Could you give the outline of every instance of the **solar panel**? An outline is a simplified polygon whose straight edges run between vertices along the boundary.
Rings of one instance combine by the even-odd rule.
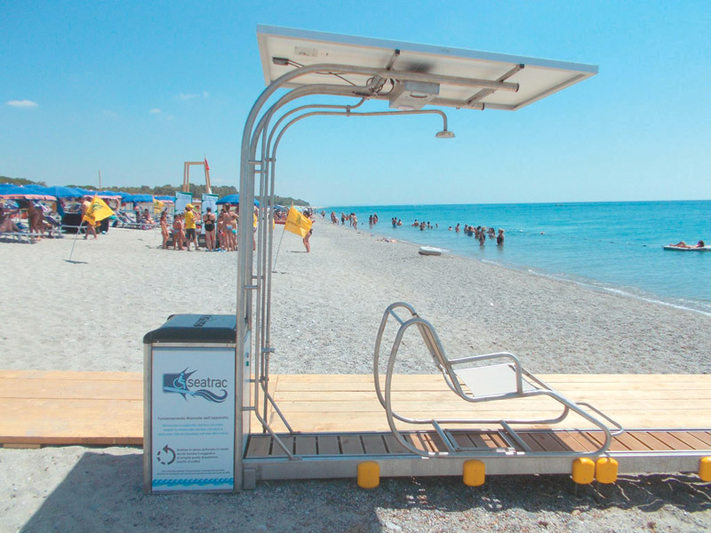
[[[266,84],[270,84],[284,74],[301,66],[326,65],[334,66],[290,80],[284,87],[295,87],[318,84],[360,87],[370,86],[373,90],[372,97],[390,100],[390,106],[402,109],[418,109],[427,104],[460,108],[516,110],[597,74],[598,66],[468,50],[269,26],[259,25],[257,29],[260,56]]]

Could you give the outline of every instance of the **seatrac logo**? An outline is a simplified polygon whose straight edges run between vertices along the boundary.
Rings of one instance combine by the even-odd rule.
[[[229,380],[209,377],[203,378],[192,377],[197,371],[188,372],[188,367],[179,373],[169,373],[163,374],[163,393],[180,393],[187,402],[187,396],[196,397],[201,397],[211,402],[218,403],[224,402],[228,396],[227,388]],[[213,392],[216,388],[221,394]]]

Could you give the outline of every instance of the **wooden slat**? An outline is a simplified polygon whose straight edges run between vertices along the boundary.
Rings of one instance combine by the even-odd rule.
[[[317,441],[318,447],[318,451],[319,455],[335,455],[340,454],[340,449],[338,440],[338,436],[332,435],[324,436],[319,436]]]
[[[589,438],[585,432],[579,431],[566,431],[558,433],[558,438],[567,446],[574,450],[579,450],[585,452],[590,452],[599,449],[599,443]]]
[[[679,450],[693,450],[693,448],[685,443],[681,440],[676,437],[670,432],[664,431],[662,432],[652,432],[651,434],[663,442],[667,445],[672,449]]]
[[[672,435],[676,438],[682,441],[686,444],[692,449],[697,450],[702,450],[709,449],[709,445],[702,440],[697,437],[693,432],[672,432]]]
[[[605,439],[604,433],[600,432],[588,431],[583,432],[589,437],[589,439],[595,442],[601,447]],[[622,443],[618,440],[613,439],[607,451],[613,452],[618,451],[628,451],[628,448]]]
[[[516,431],[517,435],[528,445],[531,450],[535,452],[542,451],[546,451],[544,447],[535,439],[532,436],[529,432],[521,431]]]
[[[384,435],[384,440],[389,454],[397,454],[410,453],[395,437],[392,433]]]
[[[273,440],[271,452],[271,456],[282,457],[288,456],[287,454],[281,446],[277,442]],[[280,436],[283,443],[288,450],[293,453],[294,447],[294,437],[288,436]]]
[[[298,455],[317,455],[316,436],[299,436],[301,435],[295,437],[295,453]]]
[[[569,447],[553,433],[545,432],[531,432],[530,435],[543,449],[550,452],[566,451],[571,451]]]
[[[141,444],[143,428],[143,377],[141,373],[0,370],[0,444]],[[590,402],[627,427],[642,428],[711,428],[711,375],[601,375],[569,374],[540,377],[574,400]],[[292,426],[298,431],[385,431],[389,429],[384,411],[375,397],[371,375],[272,375],[269,387]],[[511,416],[546,417],[559,408],[554,404],[534,401],[492,402],[474,405],[459,401],[449,390],[440,375],[395,375],[396,405],[413,410],[412,415],[425,417],[442,416],[465,418],[475,412],[477,416],[496,418]],[[670,442],[681,447],[711,446],[711,432],[693,433],[689,436],[679,433]],[[561,427],[576,428],[589,427],[588,423],[576,417],[570,417]],[[286,429],[271,410],[267,415],[276,432]],[[636,441],[620,440],[621,445],[628,447]],[[253,429],[260,430],[253,416]],[[662,446],[655,437],[656,447]]]
[[[387,449],[385,443],[380,435],[366,435],[368,434],[362,436],[362,440],[364,447],[365,453],[370,454],[375,454],[379,455],[387,453]]]
[[[272,438],[269,436],[251,436],[249,440],[249,445],[247,451],[246,457],[250,458],[253,457],[268,457]]]
[[[641,442],[651,450],[654,451],[667,451],[672,449],[672,448],[654,436],[651,432],[639,431],[635,431],[628,434]]]
[[[711,433],[707,432],[699,431],[691,431],[687,433],[691,433],[696,439],[702,442],[706,445],[706,449],[711,450]]]
[[[359,434],[354,436],[345,436],[340,439],[341,443],[341,447],[344,454],[353,455],[361,455],[365,453],[363,447]]]
[[[618,442],[627,448],[628,450],[633,451],[643,452],[650,451],[649,447],[641,441],[628,433],[624,433],[614,438],[616,442]]]
[[[429,432],[421,432],[411,433],[403,435],[406,441],[411,444],[415,448],[424,452],[428,452],[447,451],[446,448],[439,437]]]

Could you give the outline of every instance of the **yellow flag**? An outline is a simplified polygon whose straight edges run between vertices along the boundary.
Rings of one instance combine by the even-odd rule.
[[[301,236],[303,238],[311,231],[312,221],[300,213],[292,206],[289,210],[284,228],[285,230]]]
[[[165,203],[159,200],[154,199],[154,213],[156,214],[160,213],[165,205]]]
[[[114,213],[108,205],[101,199],[96,196],[95,195],[87,212],[82,219],[93,226],[98,222],[113,215]]]

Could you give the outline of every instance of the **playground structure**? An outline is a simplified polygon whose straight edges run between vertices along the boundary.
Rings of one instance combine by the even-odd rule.
[[[182,191],[186,193],[190,193],[189,183],[190,185],[190,166],[204,166],[204,174],[206,186],[206,193],[211,194],[210,170],[206,157],[204,161],[190,162],[184,162],[184,173]]]

